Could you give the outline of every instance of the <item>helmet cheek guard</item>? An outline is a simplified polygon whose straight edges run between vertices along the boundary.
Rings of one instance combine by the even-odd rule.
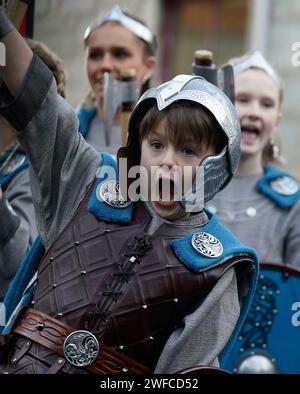
[[[227,96],[217,87],[198,76],[186,75],[179,75],[170,81],[163,84],[156,88],[152,88],[145,92],[138,102],[130,117],[128,128],[128,132],[127,147],[119,149],[118,158],[127,157],[129,167],[140,164],[141,151],[139,137],[139,126],[143,118],[151,106],[155,102],[160,112],[176,101],[183,100],[188,100],[197,103],[207,109],[210,114],[214,117],[227,139],[227,144],[221,153],[209,156],[202,160],[198,169],[191,189],[182,196],[181,206],[185,207],[189,206],[194,211],[202,210],[204,203],[210,200],[223,188],[229,183],[238,165],[240,157],[240,125],[233,105]]]

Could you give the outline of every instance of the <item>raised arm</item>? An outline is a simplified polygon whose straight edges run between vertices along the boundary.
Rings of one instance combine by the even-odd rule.
[[[96,171],[101,162],[99,154],[85,142],[78,132],[78,119],[73,109],[69,103],[57,94],[57,87],[53,75],[45,64],[29,49],[21,36],[13,29],[5,15],[1,12],[0,21],[0,40],[6,45],[7,63],[3,70],[4,81],[10,93],[2,87],[0,92],[1,102],[0,111],[16,131],[18,138],[29,158],[30,162],[32,193],[38,229],[45,247],[48,247],[61,232],[70,220],[74,213],[86,190],[87,185],[95,178]]]

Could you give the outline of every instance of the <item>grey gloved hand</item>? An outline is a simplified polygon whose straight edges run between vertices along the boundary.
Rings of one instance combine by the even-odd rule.
[[[0,39],[1,39],[7,35],[8,33],[14,29],[14,27],[13,25],[7,16],[4,9],[2,8],[0,8]]]

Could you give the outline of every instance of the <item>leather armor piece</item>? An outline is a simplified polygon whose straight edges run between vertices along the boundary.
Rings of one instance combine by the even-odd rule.
[[[64,341],[68,335],[74,332],[73,328],[66,325],[36,310],[27,307],[23,312],[21,320],[20,318],[18,324],[12,332],[20,334],[36,343],[38,343],[63,357],[64,357],[63,346]],[[150,371],[142,365],[120,353],[115,351],[101,343],[100,348],[100,353],[97,359],[90,365],[86,368],[91,372],[97,374],[119,373],[122,371],[129,371],[134,374],[143,373],[149,373]],[[63,359],[59,359],[59,365],[63,366]]]
[[[84,329],[94,333],[100,342],[148,367],[153,371],[166,341],[175,328],[180,326],[183,317],[195,310],[225,272],[233,266],[242,269],[247,268],[254,263],[249,257],[234,258],[202,273],[191,272],[177,257],[169,244],[177,236],[175,231],[163,225],[151,238],[152,247],[142,258],[138,259],[130,273],[123,272],[123,276],[118,276],[128,258],[128,245],[143,234],[151,218],[142,202],[135,204],[132,220],[130,224],[111,223],[98,220],[88,212],[87,205],[89,193],[87,193],[71,222],[46,253],[39,267],[37,286],[32,307],[78,330]],[[52,351],[17,334],[10,352],[0,369],[8,373],[47,373],[60,357]],[[60,370],[54,369],[59,373],[89,373],[87,369],[74,367],[65,361]],[[108,291],[112,281],[122,281],[121,292],[116,296]],[[89,327],[85,326],[89,320],[91,312],[95,317]],[[101,308],[107,308],[108,313],[101,315]],[[95,314],[96,303],[100,312]]]

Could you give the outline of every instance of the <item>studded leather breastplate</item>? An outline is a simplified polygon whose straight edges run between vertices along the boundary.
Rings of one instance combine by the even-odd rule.
[[[38,281],[33,303],[33,307],[77,329],[87,329],[95,334],[102,342],[153,369],[167,339],[172,331],[181,324],[182,318],[193,311],[227,269],[235,264],[236,258],[203,273],[192,272],[178,259],[169,244],[175,237],[163,232],[150,238],[151,248],[140,258],[131,258],[130,249],[136,240],[145,233],[145,229],[151,218],[143,204],[137,203],[134,209],[132,220],[130,224],[111,223],[98,220],[87,210],[88,195],[86,196],[73,219],[51,248],[46,253],[39,267]],[[41,346],[35,343],[31,348],[31,353],[35,353],[35,359],[51,364],[53,357],[48,351],[42,356]],[[27,372],[26,357],[30,357],[30,363],[32,369],[32,357],[21,351],[17,340],[18,350],[15,355],[21,352],[24,365],[23,373]],[[9,365],[8,370],[12,371],[17,366]]]

